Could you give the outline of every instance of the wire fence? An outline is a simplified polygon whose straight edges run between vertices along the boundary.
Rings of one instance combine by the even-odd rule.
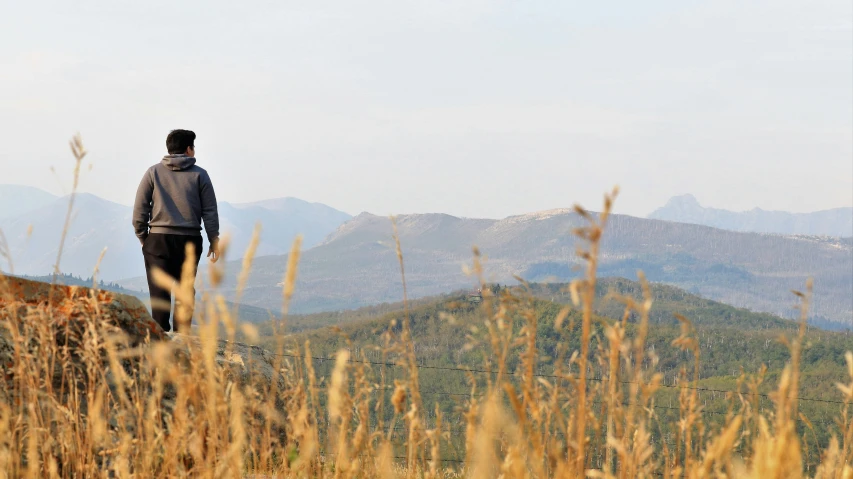
[[[727,394],[731,393],[772,399],[771,394],[763,393],[752,393],[739,391],[687,385],[670,385],[661,383],[657,385],[666,388],[695,390],[705,392],[710,392]],[[499,372],[485,369],[441,366],[418,364],[417,369],[451,371],[495,375]],[[845,401],[810,397],[790,396],[785,399],[809,402],[815,402],[844,405]],[[350,358],[347,362],[390,367],[405,367],[397,363],[354,359]],[[566,375],[544,374],[534,373],[533,377],[569,380],[579,379]],[[305,356],[283,353],[268,353],[274,356],[305,359]],[[335,362],[336,358],[316,356],[311,356],[311,360]],[[602,382],[605,378],[595,377],[589,377],[585,380],[592,382]],[[634,381],[620,380],[620,384],[639,384]],[[523,376],[518,373],[506,372],[510,376]],[[443,393],[450,395],[465,395],[468,393]]]
[[[694,390],[701,392],[708,392],[724,394],[735,394],[766,399],[772,399],[772,394],[747,392],[742,391],[696,386],[685,384],[672,385],[668,384],[657,384],[664,388]],[[497,375],[497,371],[478,368],[442,366],[427,364],[417,364],[417,369],[454,372],[470,374]],[[470,392],[457,392],[429,390],[420,392],[421,396],[429,397],[434,396],[469,398],[485,398],[484,394],[474,394]],[[392,362],[349,358],[347,362],[353,364],[361,364],[394,368],[406,368],[403,364]],[[798,401],[844,405],[845,401],[811,397],[793,396],[787,397]],[[535,373],[532,377],[565,380],[576,380],[579,378],[566,375]],[[266,355],[302,360],[308,359],[302,355],[264,351]],[[670,411],[682,411],[681,407],[668,406],[659,404],[654,404],[641,407]],[[718,411],[699,408],[698,413],[721,416],[729,416],[733,411]],[[449,426],[441,429],[441,433],[466,433],[468,428]],[[439,461],[443,464],[464,464],[466,460],[450,457],[441,457]],[[335,362],[338,358],[319,356],[310,356],[311,361],[326,362]],[[810,421],[815,425],[830,425],[835,423],[830,421]],[[403,425],[398,425],[390,428],[395,431],[407,431],[407,427]],[[599,377],[589,377],[586,381],[595,382],[601,382],[606,379]],[[521,377],[522,373],[504,371],[506,376]],[[407,460],[406,456],[397,455],[392,458],[398,461]],[[620,380],[620,384],[639,384],[634,381]],[[558,437],[564,437],[560,431],[550,432]],[[631,407],[631,403],[621,402],[622,406]],[[663,436],[659,440],[671,445]],[[374,388],[373,393],[386,392]],[[384,388],[389,392],[394,388]],[[333,458],[334,454],[324,454]]]

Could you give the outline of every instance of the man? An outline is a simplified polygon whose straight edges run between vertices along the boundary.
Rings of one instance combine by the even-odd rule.
[[[153,280],[153,269],[159,268],[177,281],[181,279],[181,271],[186,258],[186,247],[189,242],[195,246],[194,277],[202,252],[202,220],[211,246],[207,255],[215,263],[218,258],[219,221],[216,199],[212,183],[206,171],[196,165],[194,142],[196,137],[195,132],[177,129],[170,132],[166,140],[168,154],[157,164],[149,168],[144,175],[136,193],[133,215],[133,225],[142,247],[152,306],[152,316],[166,332],[173,329],[178,333],[178,323],[170,329],[171,290],[159,287]]]

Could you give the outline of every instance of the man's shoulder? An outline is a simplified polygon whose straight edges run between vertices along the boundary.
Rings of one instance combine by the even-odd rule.
[[[190,171],[198,174],[203,177],[208,177],[208,173],[205,169],[201,167],[196,164],[195,164],[185,170],[186,171]]]

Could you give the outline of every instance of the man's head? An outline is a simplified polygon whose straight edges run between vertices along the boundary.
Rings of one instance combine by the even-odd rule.
[[[194,156],[194,142],[196,135],[193,131],[187,130],[177,129],[171,131],[168,135],[166,141],[167,150],[169,154],[185,154],[189,156]]]

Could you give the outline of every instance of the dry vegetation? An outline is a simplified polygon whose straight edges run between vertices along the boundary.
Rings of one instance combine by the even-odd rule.
[[[759,478],[784,477],[853,478],[853,353],[847,353],[849,383],[838,385],[839,408],[833,438],[818,467],[807,470],[802,457],[805,438],[798,433],[799,364],[810,292],[799,294],[802,318],[799,333],[787,339],[791,357],[773,396],[773,409],[758,409],[759,370],[742,378],[743,388],[728,397],[729,410],[721,425],[705,424],[695,385],[697,370],[682,370],[677,421],[657,417],[653,399],[662,379],[653,371],[654,355],[645,345],[651,299],[639,302],[624,297],[625,312],[639,315],[637,334],[628,335],[625,320],[604,324],[605,337],[595,342],[590,338],[598,248],[614,197],[607,197],[603,214],[594,217],[578,208],[589,224],[576,232],[588,245],[579,253],[587,262],[586,277],[569,288],[576,307],[583,312],[581,351],[564,351],[555,361],[555,379],[535,375],[537,320],[527,298],[505,294],[495,297],[486,292],[482,306],[483,342],[489,360],[482,366],[494,373],[485,388],[473,390],[455,418],[445,418],[422,398],[413,341],[406,321],[384,334],[383,357],[406,371],[402,379],[390,381],[386,368],[340,351],[328,379],[317,376],[309,345],[289,342],[281,322],[274,379],[240,381],[214,359],[221,328],[233,339],[238,330],[251,337],[252,328],[240,326],[215,290],[224,275],[220,263],[198,282],[210,285],[196,311],[199,345],[183,355],[177,341],[161,341],[135,347],[103,326],[96,313],[86,316],[73,341],[81,346],[68,348],[69,325],[51,316],[51,308],[18,309],[9,296],[0,316],[0,326],[12,337],[11,363],[0,379],[0,477],[460,477],[738,477]],[[296,242],[283,282],[283,318],[295,287],[299,246]],[[675,343],[700,361],[698,341],[688,320],[682,317],[683,334]],[[464,461],[451,463],[441,460],[447,444],[456,438],[464,442]],[[184,277],[175,294],[185,304],[191,300],[191,283]],[[521,358],[522,372],[507,371],[507,360],[514,355]],[[609,372],[593,381],[588,375],[596,364]],[[472,274],[481,276],[479,255],[475,250]],[[405,273],[401,245],[396,243],[404,283]],[[556,318],[555,327],[563,327],[568,308]],[[252,245],[244,263],[245,273],[251,268]],[[0,275],[0,294],[9,294]],[[186,308],[178,310],[186,321]]]

